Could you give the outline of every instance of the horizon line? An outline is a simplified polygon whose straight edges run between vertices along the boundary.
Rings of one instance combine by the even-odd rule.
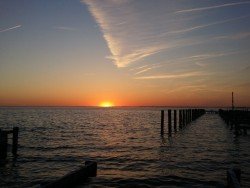
[[[108,107],[104,107],[92,105],[93,106],[78,105],[80,106],[76,105],[63,106],[57,105],[5,105],[1,106],[0,104],[0,108],[36,108],[77,108],[75,107],[82,108],[108,108],[106,109],[113,108],[130,108],[135,107],[139,108],[148,107],[154,107],[161,108],[159,107],[166,108],[233,108],[230,106],[191,106],[193,105],[187,106],[176,106],[158,105],[134,105],[136,106],[130,105],[125,105]],[[238,106],[240,107],[235,107],[236,109],[239,108],[250,108],[250,106]]]

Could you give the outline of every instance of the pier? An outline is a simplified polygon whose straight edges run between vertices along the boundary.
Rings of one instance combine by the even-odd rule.
[[[250,129],[250,111],[247,110],[249,109],[241,110],[224,110],[220,109],[219,112],[220,117],[225,121],[228,126],[230,126],[231,129],[233,129],[236,135],[240,135],[242,134],[246,135],[248,130]]]
[[[173,110],[169,109],[167,110],[168,114],[168,135],[171,136],[172,132],[172,118],[173,116],[173,120],[174,130],[176,133],[177,129],[177,123],[179,126],[179,130],[183,128],[189,124],[193,121],[194,121],[201,116],[207,112],[203,109],[187,109]],[[161,110],[161,135],[164,135],[164,123],[165,123],[164,119],[165,111],[163,110]],[[178,114],[177,112],[178,110]],[[178,119],[178,123],[177,121]]]

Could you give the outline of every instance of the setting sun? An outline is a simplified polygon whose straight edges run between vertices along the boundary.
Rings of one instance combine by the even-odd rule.
[[[101,102],[99,106],[102,107],[113,107],[115,105],[113,103],[108,101],[103,101],[105,102]]]

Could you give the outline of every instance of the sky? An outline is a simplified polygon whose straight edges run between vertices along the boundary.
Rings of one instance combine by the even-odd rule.
[[[0,0],[0,106],[97,106],[102,103],[109,102],[117,106],[198,106],[221,107],[231,106],[231,92],[234,92],[235,100],[235,106],[250,106],[250,0],[244,0],[131,0]]]

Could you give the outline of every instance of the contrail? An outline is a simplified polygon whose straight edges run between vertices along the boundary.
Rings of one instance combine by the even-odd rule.
[[[182,10],[174,12],[176,13],[184,13],[198,11],[208,10],[213,9],[225,7],[240,5],[246,4],[250,4],[250,1],[246,1],[244,2],[230,3],[224,4],[213,6],[205,7],[190,9]]]
[[[6,32],[17,28],[21,27],[21,25],[19,25],[9,28],[1,30],[0,29],[0,33]]]

